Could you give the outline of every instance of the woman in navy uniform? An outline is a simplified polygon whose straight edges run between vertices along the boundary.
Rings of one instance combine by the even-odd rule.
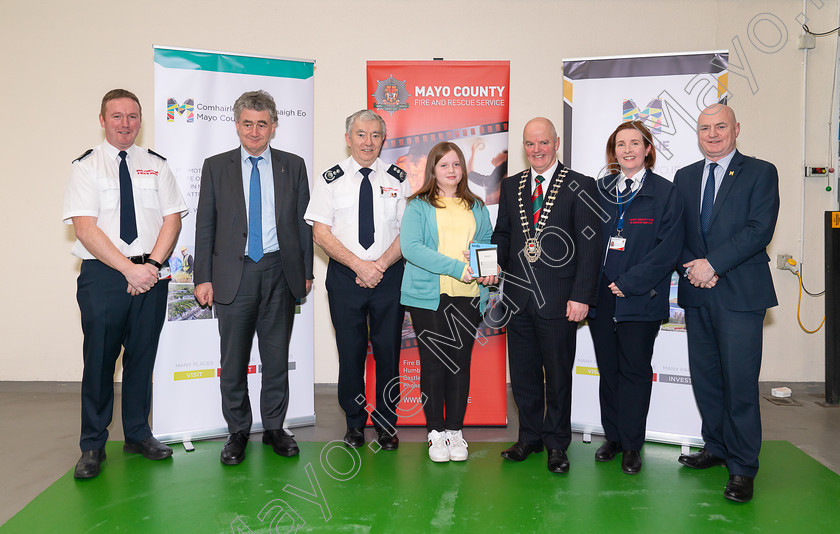
[[[683,245],[682,205],[671,182],[651,171],[657,157],[650,132],[639,120],[620,124],[607,140],[606,153],[609,174],[597,181],[601,207],[610,217],[602,226],[604,259],[599,280],[596,308],[590,311],[589,324],[600,374],[599,394],[602,424],[607,441],[596,451],[595,459],[603,462],[611,460],[621,451],[623,472],[636,475],[642,467],[640,452],[644,439],[652,386],[652,357],[655,339],[663,320],[669,317],[670,278]]]

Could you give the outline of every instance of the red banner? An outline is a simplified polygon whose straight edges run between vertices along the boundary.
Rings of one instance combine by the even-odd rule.
[[[466,156],[470,189],[485,201],[495,221],[500,181],[507,175],[509,80],[509,61],[368,61],[367,66],[367,107],[378,112],[386,121],[387,133],[381,158],[406,170],[414,191],[422,182],[426,156],[433,146],[443,140],[458,144]],[[470,390],[464,425],[506,425],[506,347],[504,329],[492,328],[481,322],[472,355]],[[425,425],[420,396],[420,365],[416,337],[407,312],[403,326],[400,372],[401,401],[397,411],[400,425]],[[374,359],[368,354],[366,392],[369,400],[375,399]]]

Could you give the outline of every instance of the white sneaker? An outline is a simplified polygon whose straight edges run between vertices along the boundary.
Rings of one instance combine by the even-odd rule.
[[[446,430],[445,432],[448,443],[449,456],[452,461],[466,461],[468,457],[467,443],[463,438],[461,430],[454,431]]]
[[[428,433],[429,451],[429,457],[434,462],[448,462],[450,459],[450,453],[447,445],[446,434],[434,430]]]

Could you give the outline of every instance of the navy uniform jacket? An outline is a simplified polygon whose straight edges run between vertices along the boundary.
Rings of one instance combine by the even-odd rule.
[[[619,261],[617,272],[621,273],[614,281],[625,297],[615,299],[615,321],[654,321],[667,319],[669,315],[670,279],[684,244],[683,208],[673,183],[647,169],[642,185],[625,210],[622,235],[626,240],[625,251],[606,251],[611,237],[617,235],[616,229],[619,216],[615,186],[617,175],[609,175],[598,180],[599,203],[610,218],[602,224],[603,245],[602,254],[618,254]]]
[[[678,301],[681,307],[699,307],[704,303],[710,291],[716,291],[726,309],[737,311],[757,311],[778,305],[768,263],[769,259],[765,249],[773,236],[779,208],[778,174],[774,164],[744,155],[736,151],[725,174],[716,196],[708,236],[703,238],[700,225],[701,182],[705,159],[680,169],[676,174],[674,183],[685,209],[685,245],[678,264],[678,271],[683,274],[682,264],[698,258],[706,258],[721,278],[712,289],[695,288],[684,278],[680,279]]]

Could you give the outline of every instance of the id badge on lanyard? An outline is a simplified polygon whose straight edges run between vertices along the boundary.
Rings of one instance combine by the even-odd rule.
[[[635,198],[636,194],[640,191],[644,181],[644,177],[643,175],[641,182],[635,192],[631,193],[626,202],[622,202],[621,198],[621,194],[618,195],[619,215],[617,226],[617,235],[610,238],[609,246],[609,250],[624,251],[626,247],[626,238],[622,236],[624,216],[629,206]]]

